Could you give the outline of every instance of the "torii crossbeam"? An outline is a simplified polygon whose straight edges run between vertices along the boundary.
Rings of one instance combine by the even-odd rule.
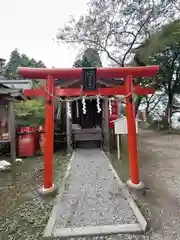
[[[129,151],[130,171],[130,181],[129,181],[132,186],[138,187],[140,184],[139,177],[138,160],[137,147],[136,130],[134,108],[132,97],[133,92],[138,95],[154,94],[154,88],[143,88],[138,85],[134,85],[133,78],[140,77],[152,77],[156,75],[159,69],[159,66],[148,66],[144,67],[135,67],[113,68],[96,68],[96,75],[97,79],[110,78],[124,78],[124,85],[115,88],[101,88],[94,90],[88,91],[84,91],[79,88],[70,88],[62,89],[58,87],[54,87],[54,83],[55,79],[72,80],[78,79],[82,80],[83,76],[83,68],[58,69],[52,68],[53,69],[43,68],[19,68],[19,72],[21,76],[25,78],[46,80],[46,88],[42,87],[39,89],[26,89],[24,92],[25,96],[42,96],[46,97],[45,124],[45,141],[44,164],[44,184],[43,191],[47,192],[51,191],[54,187],[53,180],[53,150],[54,128],[54,108],[52,100],[54,96],[82,96],[84,95],[89,96],[100,95],[104,96],[113,95],[124,95],[126,98],[126,108],[128,131],[128,147]]]

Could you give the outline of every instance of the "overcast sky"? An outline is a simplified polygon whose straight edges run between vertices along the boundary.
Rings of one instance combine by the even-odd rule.
[[[0,31],[0,57],[8,59],[12,50],[16,48],[22,53],[25,53],[27,56],[35,58],[37,60],[41,60],[45,63],[47,67],[71,67],[78,52],[71,48],[70,50],[68,46],[58,46],[53,40],[59,27],[63,26],[65,22],[69,19],[70,15],[74,15],[77,16],[85,12],[87,8],[86,4],[86,0],[29,0],[31,1],[23,0],[0,0],[0,20],[1,24]]]

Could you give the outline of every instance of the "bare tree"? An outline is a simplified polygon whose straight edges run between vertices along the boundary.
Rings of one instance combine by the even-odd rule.
[[[130,61],[131,61],[138,46],[145,42],[146,39],[150,37],[153,32],[160,29],[161,25],[167,23],[174,18],[177,9],[172,1],[168,0],[90,0],[88,4],[89,8],[87,14],[77,19],[71,19],[63,28],[59,29],[57,36],[57,40],[69,43],[80,43],[87,47],[92,47],[97,49],[98,51],[106,53],[108,58],[118,66],[123,66]]]
[[[146,95],[143,100],[145,100],[141,103],[146,105],[146,110],[145,108],[146,114],[147,117],[154,109],[155,111],[155,109],[161,100],[163,96],[163,95],[158,96],[154,95],[148,96]]]
[[[180,12],[180,4],[179,0],[172,0],[173,3],[177,11]]]

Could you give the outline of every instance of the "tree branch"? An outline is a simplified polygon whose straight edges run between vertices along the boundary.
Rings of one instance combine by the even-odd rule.
[[[156,106],[157,106],[160,101],[162,97],[161,95],[158,100],[154,105],[148,112],[147,110],[148,114],[153,110],[154,110]]]
[[[102,49],[105,53],[106,51],[107,56],[118,65],[121,66],[121,63],[112,56],[107,49],[107,48],[100,44],[102,43],[94,41],[89,39],[88,39],[85,41],[88,41],[94,44],[95,44],[101,48],[101,51]]]
[[[136,34],[135,35],[135,36],[132,42],[131,43],[129,48],[124,55],[122,61],[122,63],[121,63],[124,68],[126,58],[128,54],[129,54],[133,47],[134,43],[135,43],[138,36],[142,29],[149,20],[150,17],[152,12],[148,15],[148,16],[146,20],[144,22],[140,27]]]

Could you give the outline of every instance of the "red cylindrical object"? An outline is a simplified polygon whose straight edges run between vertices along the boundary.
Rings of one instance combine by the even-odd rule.
[[[138,158],[137,145],[136,128],[135,117],[133,100],[132,99],[132,95],[128,95],[126,98],[126,111],[127,119],[128,137],[128,149],[129,153],[130,171],[130,179],[132,184],[139,184],[139,175]],[[125,82],[127,90],[127,94],[133,93],[132,92],[133,82],[131,76],[128,76],[125,80]]]
[[[114,122],[118,117],[118,102],[119,101],[116,100],[112,101],[112,114],[111,116],[109,112],[109,118],[108,116],[109,120],[109,128],[114,128]]]
[[[23,127],[25,128],[21,128],[19,133],[18,140],[18,156],[23,157],[30,157],[34,156],[36,151],[35,145],[35,131],[29,127]]]
[[[44,148],[45,134],[44,127],[43,126],[39,126],[38,130],[39,136],[39,146],[40,154],[44,154]]]
[[[53,150],[54,144],[54,110],[53,97],[52,97],[54,94],[54,79],[49,76],[46,80],[46,86],[47,92],[49,92],[50,94],[47,93],[46,98],[45,117],[45,139],[44,158],[44,188],[47,189],[52,188],[53,186],[53,160],[54,148]]]

